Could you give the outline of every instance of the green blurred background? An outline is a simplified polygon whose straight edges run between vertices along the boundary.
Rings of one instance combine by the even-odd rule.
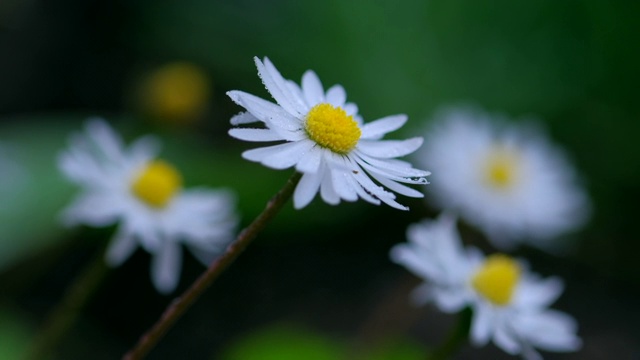
[[[636,204],[640,198],[640,152],[635,138],[640,134],[640,106],[637,100],[640,77],[640,52],[638,46],[640,3],[631,1],[484,1],[462,0],[351,1],[81,0],[1,0],[0,5],[0,151],[10,164],[1,166],[0,197],[0,358],[16,358],[73,278],[108,239],[111,230],[61,229],[56,216],[76,190],[62,179],[55,166],[56,154],[65,146],[69,132],[79,130],[83,120],[92,114],[107,117],[128,139],[154,132],[164,141],[163,155],[183,171],[187,185],[232,186],[239,194],[239,208],[246,225],[291,174],[287,171],[273,171],[240,158],[241,151],[252,146],[227,137],[228,118],[241,110],[227,99],[225,91],[238,88],[267,98],[251,57],[268,56],[286,77],[298,81],[305,69],[315,69],[326,86],[340,82],[367,121],[390,114],[408,113],[410,121],[395,137],[409,137],[423,127],[438,106],[469,102],[512,117],[535,116],[543,120],[552,139],[566,148],[582,174],[595,207],[590,225],[569,239],[577,244],[573,253],[561,258],[528,249],[520,250],[543,275],[558,274],[567,279],[567,289],[557,306],[578,318],[585,346],[582,352],[548,358],[596,359],[615,354],[622,359],[640,355],[640,313],[637,308],[640,276]],[[300,212],[289,206],[228,272],[205,295],[151,355],[151,359],[287,359],[287,355],[269,353],[296,343],[291,353],[320,353],[318,359],[337,359],[356,343],[371,351],[370,359],[418,359],[442,338],[454,318],[438,314],[432,308],[412,309],[405,296],[416,280],[388,260],[388,249],[404,239],[406,225],[435,213],[417,201],[405,200],[414,210],[408,213],[361,203],[332,207],[317,201]],[[154,292],[148,278],[149,256],[140,252],[110,275],[52,358],[67,359],[111,359],[120,357],[172,299]],[[144,106],[145,80],[160,66],[179,60],[199,67],[210,81],[206,111],[193,120],[177,124],[156,119]],[[492,347],[478,351],[465,346],[458,358],[511,358]],[[178,291],[183,290],[203,269],[188,258]]]

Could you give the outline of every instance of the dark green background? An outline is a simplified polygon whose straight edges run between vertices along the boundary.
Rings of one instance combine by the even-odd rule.
[[[183,171],[188,185],[228,186],[238,190],[240,211],[246,225],[285,181],[289,171],[274,171],[240,159],[240,152],[250,146],[227,137],[228,118],[239,110],[223,93],[238,88],[267,98],[251,57],[268,56],[285,76],[298,81],[305,69],[314,69],[326,85],[341,83],[366,120],[406,112],[411,121],[393,137],[401,138],[415,135],[438,106],[469,102],[516,119],[532,115],[543,120],[551,138],[565,148],[582,174],[595,208],[591,223],[571,238],[578,244],[574,253],[560,258],[528,249],[520,250],[543,275],[559,274],[567,279],[567,290],[557,307],[578,317],[586,347],[582,352],[557,358],[594,359],[614,353],[625,359],[640,352],[636,293],[640,288],[636,207],[640,196],[640,154],[636,139],[640,133],[638,86],[640,81],[639,2],[594,0],[582,1],[442,1],[234,1],[194,0],[83,1],[2,0],[0,8],[0,142],[9,147],[9,154],[37,175],[20,190],[21,197],[0,200],[0,323],[9,323],[0,333],[28,334],[44,317],[88,258],[109,235],[109,231],[63,231],[56,222],[57,213],[75,190],[57,174],[54,155],[65,145],[68,132],[77,130],[86,115],[106,115],[129,139],[154,131],[166,141],[163,154]],[[361,203],[331,207],[318,201],[301,211],[286,210],[172,332],[151,358],[175,358],[186,353],[189,358],[218,358],[234,342],[276,320],[297,322],[343,343],[357,337],[382,295],[412,277],[386,259],[389,247],[403,240],[406,225],[434,212],[422,207],[422,202],[407,200],[413,211],[405,213]],[[156,294],[148,281],[148,256],[141,252],[111,274],[68,339],[61,344],[59,358],[118,358],[171,300]],[[165,129],[141,120],[132,95],[140,77],[166,62],[188,60],[208,71],[214,87],[210,110],[204,122],[187,129]],[[409,331],[389,330],[388,336],[404,335],[424,350],[435,343],[451,319],[427,309],[418,312]],[[189,258],[179,289],[184,289],[202,268]],[[477,353],[465,348],[460,358],[503,356],[489,349]],[[398,317],[412,310],[396,305]],[[3,312],[16,315],[11,321],[3,319]]]

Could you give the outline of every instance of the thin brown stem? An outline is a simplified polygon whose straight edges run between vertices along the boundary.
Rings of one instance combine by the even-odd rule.
[[[261,214],[246,228],[239,234],[235,241],[230,244],[222,255],[214,261],[196,281],[181,296],[174,299],[154,325],[140,338],[138,342],[122,359],[133,360],[143,359],[157,344],[174,324],[193,304],[200,296],[219,276],[245,249],[258,234],[279,211],[292,195],[296,185],[300,181],[301,174],[295,173],[287,182],[283,188],[269,201]]]

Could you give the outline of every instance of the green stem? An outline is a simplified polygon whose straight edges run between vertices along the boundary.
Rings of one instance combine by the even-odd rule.
[[[67,332],[72,326],[77,319],[81,311],[107,274],[108,270],[103,258],[103,253],[101,250],[98,255],[85,267],[72,285],[67,290],[63,298],[52,311],[34,342],[33,346],[27,354],[26,359],[33,360],[40,359],[49,356],[59,341]]]
[[[468,337],[471,323],[472,313],[471,308],[465,308],[459,313],[457,323],[451,331],[447,339],[436,349],[432,352],[428,358],[428,360],[441,360],[450,359],[465,341]]]
[[[302,174],[295,173],[287,182],[283,188],[269,201],[261,214],[246,228],[239,234],[235,241],[230,244],[222,255],[214,261],[196,281],[179,297],[173,300],[155,324],[140,338],[138,342],[122,359],[135,360],[144,358],[156,345],[173,325],[193,304],[200,296],[219,276],[245,249],[258,234],[279,211],[292,195],[295,188]]]

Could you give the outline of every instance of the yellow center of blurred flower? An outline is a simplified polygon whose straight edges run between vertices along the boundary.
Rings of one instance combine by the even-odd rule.
[[[511,257],[501,254],[488,256],[484,263],[471,280],[471,284],[475,290],[491,302],[497,305],[503,306],[508,304],[511,300],[514,289],[520,277],[520,267]]]
[[[181,187],[182,181],[180,173],[171,165],[161,160],[156,160],[147,164],[145,168],[137,175],[131,186],[132,193],[148,205],[154,208],[162,208],[166,206]]]
[[[327,103],[322,103],[313,107],[307,115],[305,126],[306,131],[309,137],[321,146],[327,148],[336,153],[341,154],[348,154],[357,144],[361,135],[361,131],[357,123],[352,116],[346,114],[345,110],[339,107],[335,107]]]
[[[504,149],[499,148],[492,151],[486,159],[484,166],[485,175],[484,178],[487,184],[497,189],[505,190],[513,186],[517,180],[518,174],[518,159],[515,154]]]
[[[175,123],[183,123],[195,120],[204,113],[211,92],[209,79],[201,69],[189,63],[177,62],[165,66],[157,70],[148,78],[143,91],[147,112],[159,120]]]

